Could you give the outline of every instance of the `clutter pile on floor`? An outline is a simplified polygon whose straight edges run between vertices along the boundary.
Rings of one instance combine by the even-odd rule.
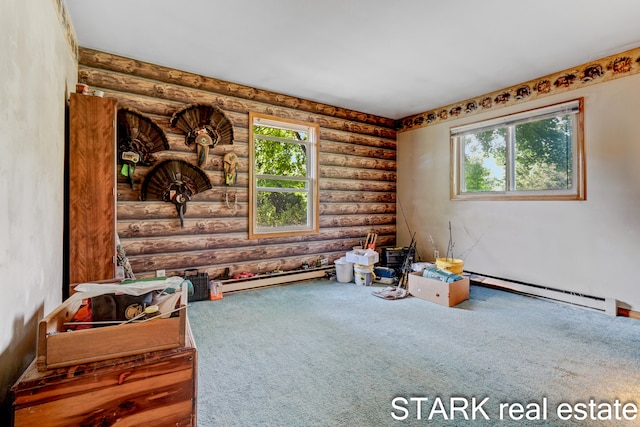
[[[389,286],[380,290],[374,291],[373,290],[372,295],[385,299],[392,300],[404,298],[408,296],[409,294],[407,289],[402,288],[394,286]]]

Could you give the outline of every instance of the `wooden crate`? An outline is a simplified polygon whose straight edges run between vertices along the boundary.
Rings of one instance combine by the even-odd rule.
[[[39,371],[33,362],[10,390],[10,396],[13,410],[12,417],[14,427],[31,426],[49,427],[121,425],[132,426],[195,426],[197,410],[197,351],[187,323],[186,345],[182,347],[103,361],[44,371]]]
[[[39,323],[38,332],[38,341],[36,365],[39,370],[44,371],[49,369],[70,366],[161,350],[183,347],[185,343],[185,327],[187,315],[185,307],[177,312],[178,316],[165,319],[156,319],[146,322],[125,324],[65,332],[64,323],[71,320],[82,304],[82,293],[75,293]],[[182,293],[181,304],[187,301]]]

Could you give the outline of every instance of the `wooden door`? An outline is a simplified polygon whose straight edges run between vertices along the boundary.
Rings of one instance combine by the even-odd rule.
[[[116,112],[117,100],[77,94],[70,94],[69,168],[69,283],[76,283],[111,279],[115,277],[116,257],[116,192]]]

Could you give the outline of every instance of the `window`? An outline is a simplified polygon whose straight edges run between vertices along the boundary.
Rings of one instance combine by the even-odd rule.
[[[284,119],[250,112],[250,197],[249,238],[274,237],[278,236],[317,233],[319,229],[318,170],[318,150],[319,126],[294,120]]]
[[[452,166],[451,193],[452,199],[471,199],[494,200],[516,199],[525,200],[585,200],[583,132],[583,98],[567,102],[451,129],[451,154]]]

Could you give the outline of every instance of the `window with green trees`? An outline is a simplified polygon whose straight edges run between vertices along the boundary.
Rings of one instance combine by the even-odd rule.
[[[452,148],[452,199],[536,199],[585,200],[584,183],[583,126],[583,100],[579,99],[482,122],[451,128]]]
[[[254,113],[250,113],[250,208],[249,237],[253,238],[314,233],[318,231],[318,143],[319,129],[318,125]]]

